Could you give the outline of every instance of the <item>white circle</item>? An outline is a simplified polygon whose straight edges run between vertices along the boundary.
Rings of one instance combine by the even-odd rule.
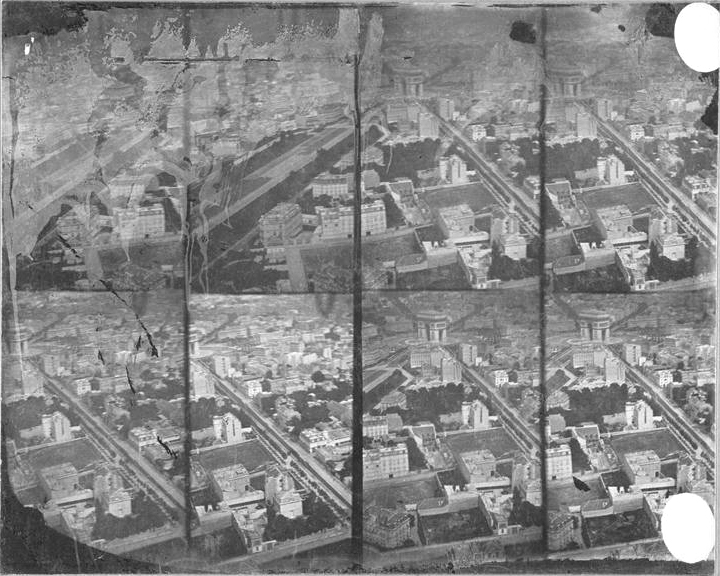
[[[707,559],[714,546],[715,538],[715,522],[713,514],[707,503],[698,494],[688,493],[683,493],[670,496],[667,501],[661,519],[661,531],[664,542],[671,554],[678,560],[688,563],[696,563]]]
[[[684,7],[680,12],[676,20],[674,30],[674,36],[676,48],[680,56],[686,65],[697,72],[710,72],[720,67],[720,12],[711,5],[701,2],[694,2]]]

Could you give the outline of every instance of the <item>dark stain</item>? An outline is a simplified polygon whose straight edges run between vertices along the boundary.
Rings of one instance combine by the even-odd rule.
[[[79,259],[81,258],[81,255],[76,251],[74,247],[71,246],[67,240],[58,233],[57,236],[62,245],[68,249]]]
[[[713,134],[718,135],[718,76],[719,70],[700,74],[700,79],[706,82],[710,82],[715,87],[715,91],[711,100],[701,117],[700,121],[712,130]]]
[[[159,357],[159,353],[153,342],[151,334],[138,314],[134,310],[130,303],[129,303],[118,294],[114,289],[111,282],[101,278],[99,280],[108,291],[110,292],[126,306],[134,312],[136,319],[144,332],[151,348],[151,357]]]
[[[177,451],[171,449],[167,443],[163,441],[161,437],[157,434],[157,440],[160,445],[166,450],[166,452],[174,458],[177,459],[178,455]]]
[[[99,350],[98,349],[97,354],[98,360],[104,365],[105,363],[103,355],[101,351]]]
[[[591,490],[590,486],[583,481],[578,478],[574,476],[573,477],[573,482],[576,488],[577,489],[586,492],[591,491]]]
[[[513,40],[524,43],[533,44],[536,42],[536,33],[533,25],[523,21],[519,20],[512,23],[510,34],[510,38]]]
[[[47,36],[52,36],[63,30],[74,31],[82,29],[88,21],[85,10],[97,10],[104,11],[109,8],[100,4],[55,2],[6,2],[3,6],[3,37],[21,36],[35,33]]]
[[[626,27],[624,25],[620,24],[619,26],[618,24],[618,28],[621,32],[625,32],[626,31]]]
[[[245,63],[254,62],[276,62],[274,63],[280,62],[280,60],[274,58],[269,57],[265,58],[249,58],[245,59]]]
[[[677,7],[671,4],[655,3],[648,8],[645,17],[645,23],[647,32],[655,36],[660,37],[674,38],[674,28],[675,22],[681,6]]]
[[[139,335],[138,339],[135,345],[135,350],[138,351],[139,351],[142,345],[142,335]]]
[[[595,13],[600,13],[603,7],[603,5],[599,4],[591,7],[590,8],[591,11]]]
[[[131,377],[129,371],[129,369],[126,365],[126,375],[129,386],[132,393],[134,394],[136,393],[135,389],[133,385],[133,381]]]

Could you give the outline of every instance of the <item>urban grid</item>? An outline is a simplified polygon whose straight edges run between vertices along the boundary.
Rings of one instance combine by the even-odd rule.
[[[694,73],[679,58],[671,35],[674,5],[400,6],[56,5],[17,2],[4,5],[2,418],[4,559],[11,572],[70,571],[122,570],[183,572],[448,571],[491,568],[522,572],[597,571],[602,560],[625,571],[672,573],[676,564],[660,533],[664,506],[674,494],[695,493],[715,512],[717,137],[717,76]],[[683,571],[711,573],[715,554]]]

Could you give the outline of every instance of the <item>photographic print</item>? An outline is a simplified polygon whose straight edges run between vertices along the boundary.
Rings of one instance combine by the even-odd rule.
[[[9,573],[357,573],[710,574],[715,570],[717,342],[717,71],[694,71],[676,29],[686,4],[599,4],[399,2],[217,2],[55,3],[14,0],[3,4],[2,144],[2,569]],[[709,23],[718,7],[701,3]]]

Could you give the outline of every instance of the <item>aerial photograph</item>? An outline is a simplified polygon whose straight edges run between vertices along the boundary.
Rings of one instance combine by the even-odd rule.
[[[338,165],[342,173],[351,172],[355,124],[352,119],[353,65],[357,36],[357,10],[333,7],[288,9],[258,8],[103,7],[45,14],[61,22],[53,34],[41,35],[25,21],[35,16],[32,6],[16,3],[5,18],[19,33],[5,39],[3,90],[9,101],[3,108],[5,159],[13,174],[3,189],[5,240],[14,286],[70,290],[102,289],[105,281],[125,290],[180,286],[186,272],[196,292],[347,291],[349,284],[326,270],[324,253],[351,242],[344,233],[317,230],[320,216],[314,210],[324,174]],[[190,244],[192,272],[185,270],[184,243]],[[348,218],[329,215],[340,231],[347,228]]]
[[[616,573],[711,573],[715,553],[683,566],[662,531],[676,495],[692,496],[715,513],[718,73],[694,72],[679,55],[673,32],[682,4],[509,4],[430,2],[207,3],[53,3],[27,0],[3,3],[2,148],[2,500],[1,569],[9,573],[223,573],[456,572],[597,573],[611,564]]]
[[[3,507],[3,522],[15,526],[33,521],[36,531],[45,526],[68,538],[57,542],[91,544],[99,555],[106,551],[119,556],[134,556],[136,551],[182,541],[186,518],[185,484],[187,455],[185,440],[185,389],[181,295],[176,291],[157,292],[151,295],[101,292],[91,293],[44,291],[16,293],[16,318],[3,318],[2,402],[3,436],[7,480],[3,491],[14,496],[15,508]]]
[[[42,292],[18,294],[18,316],[23,320],[5,331],[2,398],[9,487],[22,505],[37,510],[46,526],[93,548],[182,570],[250,571],[267,564],[282,568],[284,558],[306,552],[305,568],[329,568],[310,552],[334,544],[332,559],[337,562],[350,536],[352,405],[352,323],[347,296],[320,303],[314,295],[282,296],[198,296],[192,303],[193,322],[190,335],[189,390],[185,383],[182,317],[178,312],[178,292],[157,292],[142,302],[137,296],[117,306],[111,293]],[[192,541],[189,549],[184,541],[189,527]]]
[[[459,567],[471,567],[484,563],[541,557],[544,551],[541,461],[539,317],[535,300],[524,291],[484,292],[413,292],[367,292],[363,304],[363,421],[363,566],[369,570],[401,565],[406,569],[436,570],[450,563]]]
[[[361,160],[363,282],[368,289],[449,290],[537,287],[541,276],[538,131],[542,69],[538,45],[514,40],[511,33],[516,20],[540,21],[538,9],[471,8],[460,10],[441,7],[407,5],[391,8],[367,8],[362,12],[366,28],[360,72],[360,98],[363,145]],[[452,34],[438,34],[438,29],[452,30]]]
[[[548,300],[545,369],[545,462],[549,558],[591,559],[595,558],[673,560],[658,530],[666,501],[675,494],[695,493],[714,508],[715,494],[715,353],[717,341],[714,290],[700,290],[636,295],[556,294]]]
[[[545,223],[545,271],[549,285],[558,292],[627,292],[659,290],[684,290],[715,285],[717,182],[717,115],[712,122],[705,112],[717,90],[708,76],[693,71],[681,60],[670,32],[659,30],[661,24],[649,27],[647,23],[662,22],[662,7],[642,5],[610,6],[596,10],[586,6],[555,8],[548,11],[547,33],[545,138],[546,142],[545,188],[548,207]]]

